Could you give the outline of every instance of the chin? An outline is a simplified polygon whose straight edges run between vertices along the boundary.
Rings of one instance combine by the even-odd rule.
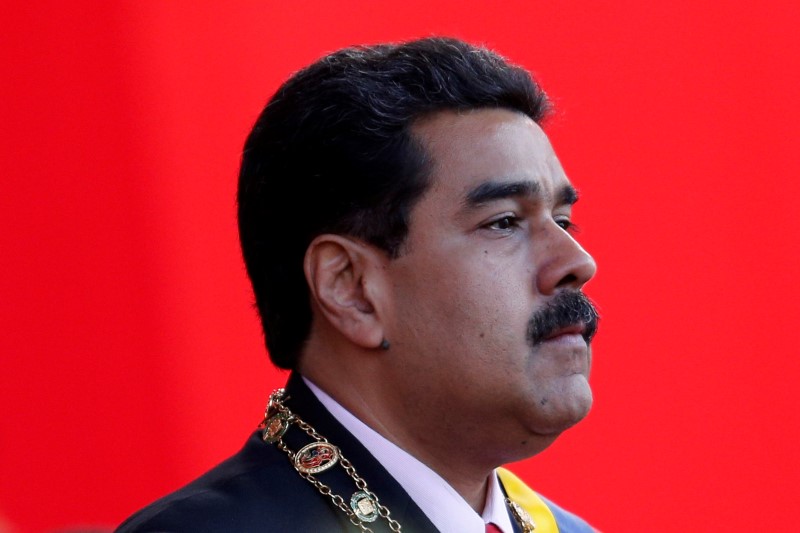
[[[571,384],[551,395],[545,395],[537,400],[535,422],[533,429],[537,434],[544,436],[556,436],[575,425],[587,416],[591,408],[593,401],[592,392],[584,375],[577,375],[570,378]]]

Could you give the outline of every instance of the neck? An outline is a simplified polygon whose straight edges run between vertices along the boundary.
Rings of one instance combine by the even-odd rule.
[[[315,391],[322,401],[343,424],[352,432],[374,453],[372,446],[382,446],[376,438],[370,435],[370,430],[397,446],[432,470],[463,498],[466,503],[479,515],[483,513],[493,470],[493,465],[482,469],[476,468],[474,462],[465,460],[450,446],[440,454],[432,453],[430,444],[423,439],[413,439],[405,432],[398,430],[401,426],[392,423],[375,408],[376,404],[361,394],[352,394],[353,388],[348,395],[338,394],[320,382],[320,376],[303,375],[314,386]],[[443,456],[446,460],[442,461],[438,458]],[[336,380],[340,384],[346,381]],[[361,426],[368,427],[361,430]]]

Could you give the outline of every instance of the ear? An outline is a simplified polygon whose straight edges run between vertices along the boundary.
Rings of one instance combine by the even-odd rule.
[[[304,261],[304,270],[311,294],[319,310],[328,322],[353,343],[364,348],[378,348],[385,336],[379,313],[382,278],[381,253],[373,247],[351,238],[339,235],[324,234],[315,238],[307,249]]]

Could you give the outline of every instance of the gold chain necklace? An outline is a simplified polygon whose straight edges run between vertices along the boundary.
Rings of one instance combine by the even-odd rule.
[[[283,403],[285,393],[284,389],[277,389],[271,395],[266,409],[264,421],[258,427],[263,430],[262,437],[265,442],[274,444],[288,455],[291,463],[300,476],[310,482],[321,494],[330,498],[334,504],[346,514],[352,523],[366,533],[373,533],[366,524],[376,521],[380,517],[387,521],[391,530],[398,533],[402,530],[400,524],[390,516],[390,512],[369,489],[365,480],[359,476],[351,463],[341,452],[339,448],[331,444],[311,426],[289,410]],[[358,489],[351,497],[348,505],[343,497],[333,492],[334,491],[314,476],[333,467],[340,464]],[[283,441],[282,437],[293,423],[315,441],[294,452]]]
[[[270,396],[263,421],[258,427],[262,432],[262,439],[267,443],[273,444],[286,453],[292,465],[302,478],[307,480],[323,495],[330,498],[334,504],[347,515],[349,520],[364,533],[374,533],[366,524],[376,521],[380,517],[387,521],[391,530],[396,533],[401,533],[401,525],[390,516],[390,512],[369,489],[365,480],[358,475],[352,464],[341,452],[339,448],[330,443],[311,426],[289,410],[283,403],[286,390],[281,388],[274,391]],[[333,492],[331,488],[314,476],[333,467],[337,464],[341,465],[358,489],[350,498],[349,507],[343,497]],[[295,452],[286,445],[282,437],[294,423],[315,441]],[[517,503],[505,497],[505,501],[524,533],[532,533],[535,529],[535,525],[529,514]]]

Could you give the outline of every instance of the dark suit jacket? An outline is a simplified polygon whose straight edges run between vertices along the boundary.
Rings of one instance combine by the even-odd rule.
[[[357,531],[343,511],[334,506],[329,497],[324,496],[294,469],[285,453],[272,444],[263,443],[260,431],[255,431],[250,437],[241,451],[188,485],[154,503],[130,517],[116,531],[120,533],[165,531],[173,532],[316,532]],[[438,531],[396,481],[353,435],[334,419],[308,388],[299,375],[293,374],[288,383],[286,404],[290,409],[338,447],[402,527],[405,533],[432,533]],[[351,496],[357,489],[342,467],[338,465],[315,476],[348,502]],[[313,440],[294,424],[283,437],[286,444],[295,451]],[[368,526],[376,532],[390,532],[386,521],[380,518]],[[568,520],[578,518],[556,508]],[[560,527],[561,532],[573,530]]]

